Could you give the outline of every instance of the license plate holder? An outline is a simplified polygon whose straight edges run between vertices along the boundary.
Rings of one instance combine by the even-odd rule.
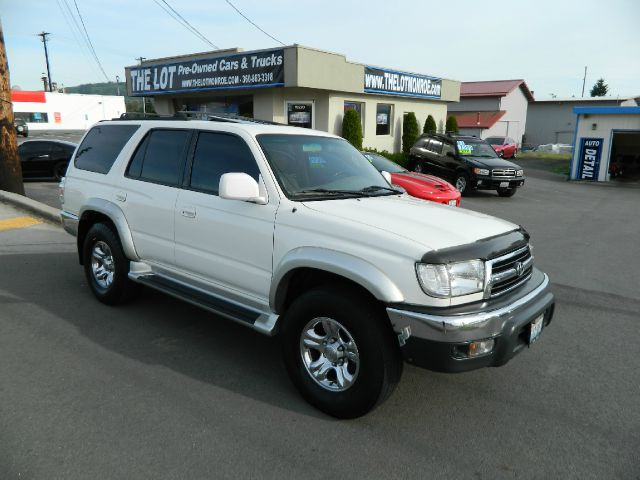
[[[544,314],[542,314],[539,316],[530,323],[529,332],[529,345],[532,345],[539,337],[542,331],[544,324]]]
[[[508,181],[506,182],[500,182],[500,188],[507,188],[509,187],[509,183]]]

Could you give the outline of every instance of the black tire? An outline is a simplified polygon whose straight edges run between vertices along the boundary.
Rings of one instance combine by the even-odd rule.
[[[513,187],[515,188],[499,188],[497,191],[499,196],[502,197],[511,197],[515,195],[517,188]]]
[[[303,294],[294,301],[283,318],[281,334],[282,349],[285,365],[294,384],[306,400],[321,411],[338,418],[356,418],[369,412],[390,396],[402,376],[403,362],[397,338],[387,318],[370,297],[352,287],[322,286]],[[350,368],[354,383],[342,390],[332,390],[320,384],[309,371],[303,358],[302,333],[321,318],[330,319],[344,328],[337,336],[341,343],[345,338],[351,338],[357,347],[357,363],[344,362],[347,366],[341,367],[334,363],[326,368],[326,382],[336,378],[338,368]],[[322,362],[328,358],[317,350],[313,350]],[[334,380],[335,388],[339,388],[338,380]],[[310,362],[314,359],[309,354]],[[320,325],[320,332],[324,331]],[[331,337],[327,335],[331,344]]]
[[[92,292],[98,300],[107,305],[114,305],[122,303],[132,298],[138,290],[138,285],[130,281],[128,277],[129,269],[129,261],[124,254],[119,238],[111,226],[103,223],[97,223],[90,228],[85,238],[83,246],[83,260],[86,279]],[[112,272],[110,284],[104,279],[100,280],[94,272],[93,251],[98,245],[105,254],[101,262],[96,258],[97,263],[103,266],[102,272]],[[104,266],[111,265],[111,269]],[[108,251],[104,248],[106,244]]]
[[[514,150],[514,152],[511,158],[512,159],[516,159],[517,157],[517,150],[518,149]]]
[[[59,181],[66,175],[67,168],[68,166],[68,162],[59,162],[54,166],[53,173],[54,178]]]
[[[454,180],[453,185],[460,191],[462,196],[467,196],[471,190],[470,181],[469,176],[464,172],[457,172]]]
[[[27,138],[28,136],[28,132],[26,131],[22,134],[24,138]]]

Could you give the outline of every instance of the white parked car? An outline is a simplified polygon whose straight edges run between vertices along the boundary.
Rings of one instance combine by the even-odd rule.
[[[547,276],[534,267],[528,234],[515,224],[485,215],[411,198],[395,189],[358,151],[341,138],[322,132],[242,121],[126,120],[100,122],[87,132],[70,163],[63,185],[62,219],[66,230],[77,236],[78,254],[92,292],[103,303],[116,304],[132,296],[137,283],[168,293],[268,335],[280,335],[286,366],[295,385],[310,403],[335,417],[348,418],[365,414],[390,395],[401,376],[403,360],[437,371],[456,372],[503,364],[536,340],[553,315],[554,303]]]

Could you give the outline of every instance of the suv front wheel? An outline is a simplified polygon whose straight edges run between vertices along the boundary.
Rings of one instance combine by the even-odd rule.
[[[466,173],[462,172],[458,172],[455,177],[454,186],[459,190],[462,195],[466,195],[470,192],[470,188],[469,181],[470,183],[469,177]]]
[[[118,236],[109,225],[102,223],[97,223],[90,228],[85,238],[83,248],[83,260],[86,279],[93,293],[99,301],[108,305],[114,305],[128,300],[137,290],[138,286],[129,280],[128,276],[129,270],[129,261],[124,254]]]
[[[306,400],[322,411],[337,418],[355,418],[365,414],[384,401],[393,391],[401,376],[403,363],[396,337],[388,321],[367,296],[355,289],[324,286],[314,289],[302,295],[295,300],[285,315],[282,328],[282,345],[285,364],[292,381]]]

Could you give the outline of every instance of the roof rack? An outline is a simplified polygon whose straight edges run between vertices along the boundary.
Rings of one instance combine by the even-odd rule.
[[[229,113],[219,113],[213,114],[205,112],[195,111],[182,111],[169,115],[162,115],[149,113],[129,112],[124,113],[118,118],[113,120],[200,120],[221,122],[228,123],[259,124],[270,125],[286,125],[281,123],[257,119]]]

